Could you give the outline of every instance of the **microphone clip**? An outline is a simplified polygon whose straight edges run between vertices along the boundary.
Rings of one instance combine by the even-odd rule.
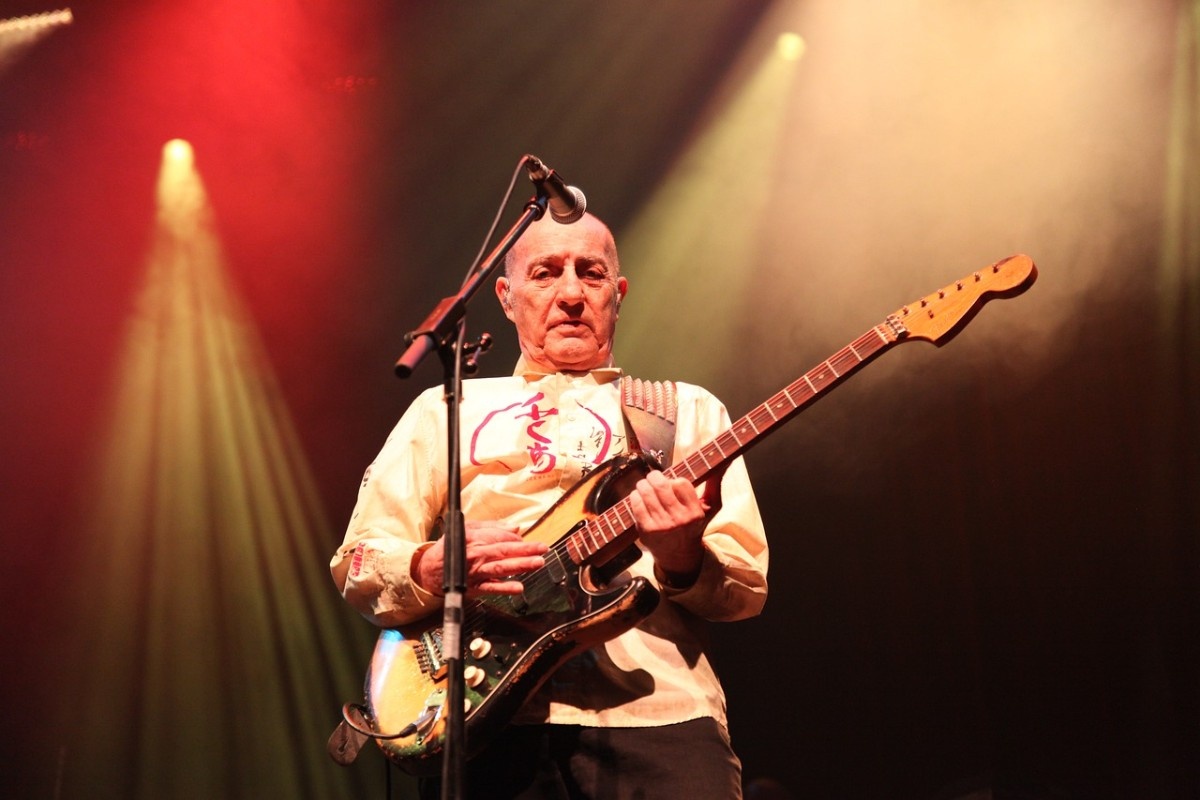
[[[555,170],[546,166],[537,156],[526,154],[525,161],[530,179],[536,188],[539,198],[546,198],[546,205],[553,219],[561,224],[571,224],[582,218],[586,211],[587,203],[586,198],[581,190],[574,186],[569,186]]]

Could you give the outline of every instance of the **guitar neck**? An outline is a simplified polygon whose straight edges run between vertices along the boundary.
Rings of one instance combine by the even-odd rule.
[[[733,423],[729,429],[664,473],[670,477],[683,477],[698,485],[710,474],[744,453],[821,396],[897,341],[904,329],[885,323],[871,329],[789,385]]]
[[[686,478],[695,486],[739,456],[880,353],[900,340],[907,332],[897,315],[891,315],[882,323],[872,328],[814,368],[736,421],[724,432],[680,462],[666,469],[665,476]],[[574,532],[568,543],[568,551],[576,563],[583,563],[603,549],[628,534],[635,525],[629,498],[624,498]]]

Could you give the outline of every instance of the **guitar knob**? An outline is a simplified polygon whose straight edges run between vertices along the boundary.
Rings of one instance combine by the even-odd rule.
[[[486,676],[484,670],[472,665],[464,668],[463,678],[465,683],[472,688],[478,687],[483,681]]]
[[[480,637],[477,637],[471,640],[468,648],[472,656],[477,660],[485,658],[491,652],[492,646],[489,641]]]

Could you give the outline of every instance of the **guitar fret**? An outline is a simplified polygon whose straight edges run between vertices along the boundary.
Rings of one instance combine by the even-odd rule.
[[[691,464],[695,457],[694,453],[682,461],[676,463],[664,470],[664,475],[669,478],[681,477],[691,479],[695,476],[691,471]]]
[[[632,508],[627,500],[623,500],[610,509],[620,524],[620,529],[612,525],[610,540],[617,538],[623,532],[634,526],[635,521],[632,514]]]
[[[601,517],[597,517],[587,522],[580,530],[581,538],[584,542],[586,546],[586,553],[590,556],[599,550],[602,539],[598,534],[603,521]]]
[[[833,359],[844,368],[839,373],[835,368],[835,373],[839,377],[844,374],[848,373],[851,369],[859,363],[861,363],[861,359],[851,350],[841,352]]]
[[[581,556],[578,544],[578,540],[573,536],[569,536],[563,540],[564,547],[568,555],[574,563],[581,563]]]
[[[598,523],[598,518],[587,523],[579,529],[579,534],[580,538],[592,553],[599,549],[594,530]]]
[[[793,407],[797,404],[792,403],[791,398],[787,396],[785,392],[778,392],[775,396],[771,398],[763,406],[774,420],[779,420],[779,416],[772,407],[779,408],[783,408],[785,399]]]
[[[834,373],[835,377],[840,377],[840,374],[832,364],[828,358],[824,363]]]

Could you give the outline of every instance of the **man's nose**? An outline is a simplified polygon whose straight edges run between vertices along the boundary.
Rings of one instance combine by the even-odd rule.
[[[574,269],[569,268],[564,270],[560,278],[559,283],[558,292],[560,301],[573,304],[582,302],[584,295],[584,287],[582,282]]]

